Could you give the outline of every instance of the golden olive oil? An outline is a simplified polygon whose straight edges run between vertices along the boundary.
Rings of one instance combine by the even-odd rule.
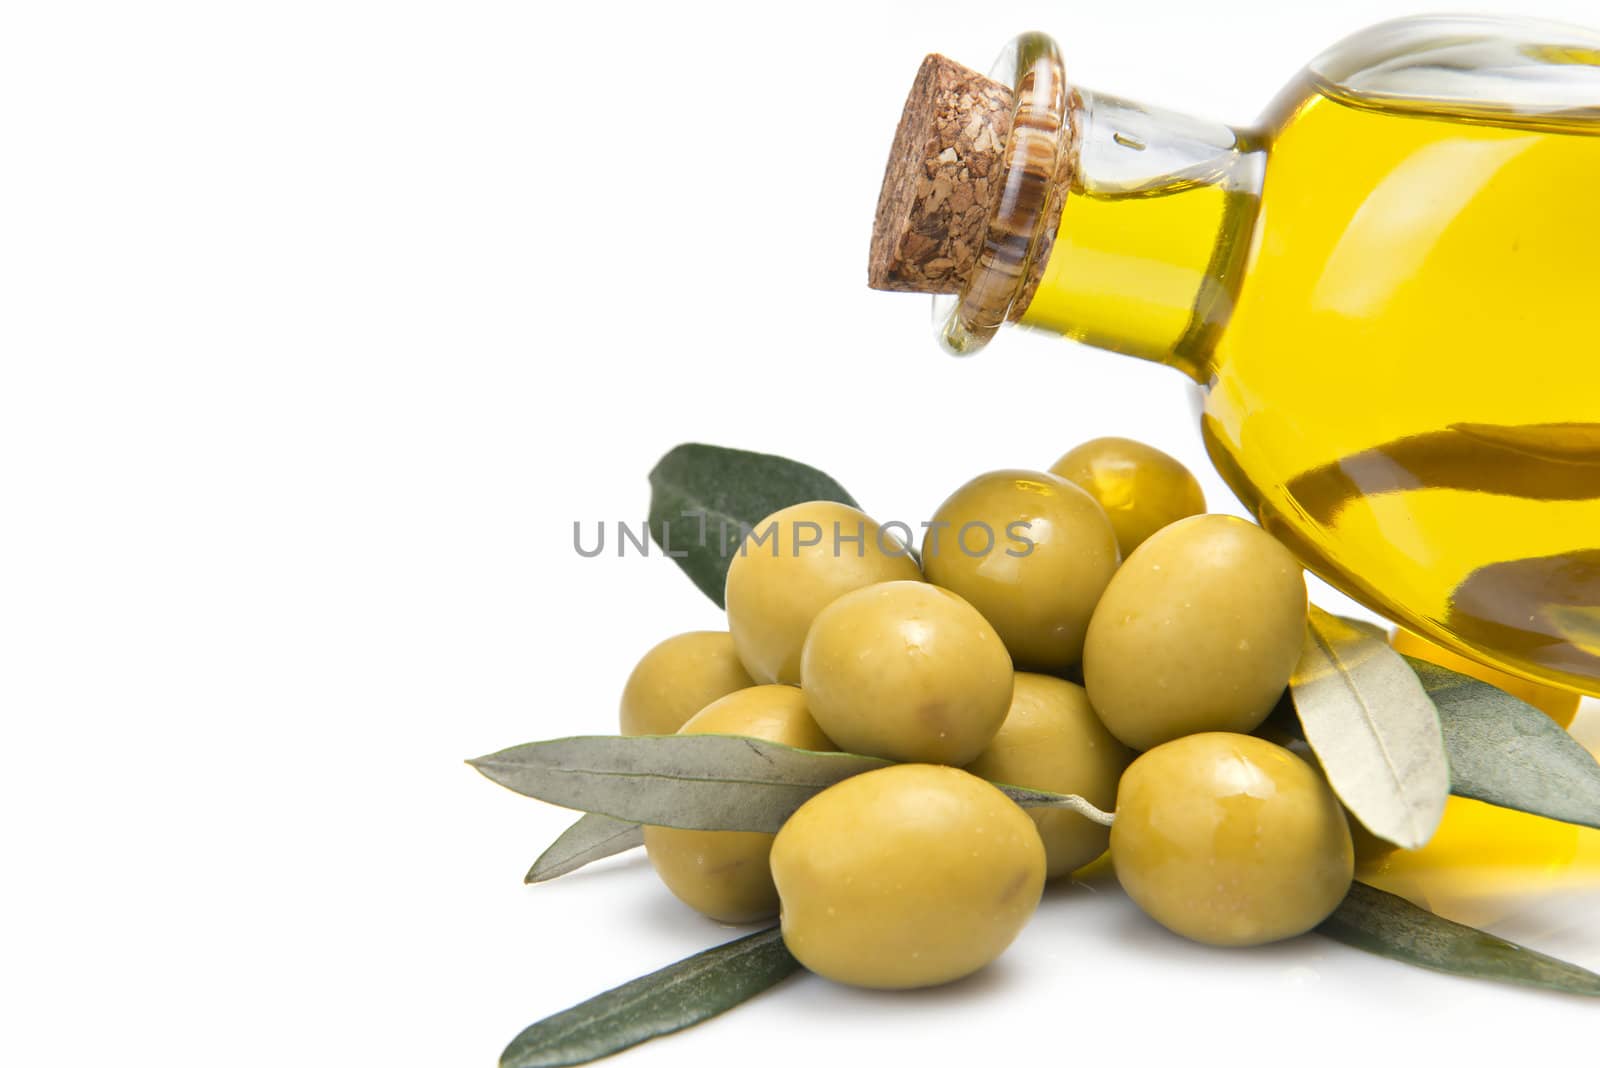
[[[1244,249],[1229,243],[1228,236],[1238,231],[1234,216],[1255,211],[1255,198],[1215,183],[1177,182],[1135,192],[1082,188],[1066,199],[1055,244],[1037,290],[1020,321],[1024,325],[1054,331],[1093,346],[1169,363],[1195,375],[1219,306],[1227,301],[1225,260]]]
[[[1352,36],[1313,60],[1256,127],[1239,129],[1069,85],[1055,44],[1035,33],[1018,37],[1009,66],[1013,95],[961,68],[941,70],[908,105],[886,175],[869,275],[879,287],[952,294],[939,336],[950,351],[974,353],[1008,320],[1180,368],[1206,391],[1201,432],[1217,469],[1266,526],[1332,584],[1428,639],[1526,679],[1600,695],[1600,34],[1555,24],[1484,17],[1419,17],[1382,24]],[[1010,119],[1004,154],[961,140]]]
[[[1214,459],[1237,493],[1317,568],[1376,608],[1434,639],[1516,673],[1600,693],[1600,120],[1482,115],[1364,102],[1316,87],[1267,132],[1268,154],[1259,210],[1232,312],[1202,370],[1209,385],[1203,429]]]
[[[1474,658],[1544,682],[1600,694],[1600,118],[1556,115],[1528,118],[1368,101],[1310,82],[1288,93],[1276,119],[1240,137],[1240,156],[1264,159],[1264,175],[1254,190],[1183,178],[1130,191],[1079,185],[1065,201],[1055,244],[1021,323],[1181,368],[1207,387],[1203,433],[1217,468],[1262,521],[1324,576],[1384,614]]]

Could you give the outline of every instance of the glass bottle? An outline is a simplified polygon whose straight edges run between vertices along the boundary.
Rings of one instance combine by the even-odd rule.
[[[1357,34],[1314,59],[1253,126],[1237,128],[1159,110],[1067,84],[1056,44],[1039,33],[1019,37],[988,80],[939,56],[925,61],[896,136],[874,232],[870,283],[879,288],[941,293],[939,338],[954,353],[973,353],[1010,322],[1173,366],[1203,388],[1202,436],[1212,462],[1244,503],[1315,572],[1377,612],[1444,646],[1521,677],[1600,695],[1600,34],[1522,19],[1430,17],[1389,22]]]

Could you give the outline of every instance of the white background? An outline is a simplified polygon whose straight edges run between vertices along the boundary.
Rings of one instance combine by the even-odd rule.
[[[930,340],[925,301],[865,289],[866,245],[881,168],[903,95],[922,53],[939,49],[982,69],[1016,31],[1053,31],[1079,84],[1246,123],[1305,60],[1345,33],[1411,8],[1372,0],[1313,5],[1233,2],[820,4],[278,3],[12,3],[0,21],[0,610],[3,1064],[487,1066],[524,1023],[729,936],[671,900],[638,856],[539,889],[520,886],[523,869],[569,817],[482,781],[461,759],[532,738],[612,730],[619,688],[636,657],[668,633],[720,626],[718,612],[663,559],[577,559],[572,522],[644,518],[647,469],[673,443],[699,440],[788,454],[833,472],[879,517],[918,521],[970,475],[998,466],[1043,466],[1081,439],[1113,432],[1152,441],[1200,470],[1215,508],[1237,507],[1205,463],[1184,381],[1167,369],[1015,332],[966,363],[941,356]],[[1312,937],[1250,953],[1208,950],[1165,935],[1106,886],[1056,889],[1004,961],[971,981],[919,995],[861,994],[805,976],[709,1025],[628,1054],[630,1063],[964,1063],[995,1055],[1070,1063],[1382,1062],[1401,1053],[1520,1051],[1594,1021],[1594,1004],[1418,973]],[[1538,900],[1509,911],[1496,929],[1600,968],[1600,925],[1576,905]],[[1593,0],[1544,1],[1527,10],[1597,23]]]

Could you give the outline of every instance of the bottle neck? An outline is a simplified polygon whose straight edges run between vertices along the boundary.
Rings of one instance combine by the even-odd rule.
[[[1203,383],[1209,379],[1209,354],[1232,309],[1257,213],[1266,153],[1258,138],[1225,125],[1147,107],[1114,97],[1080,90],[1072,98],[1073,164],[1054,238],[1033,253],[1044,262],[1022,306],[1011,313],[1021,324],[1062,334],[1090,345],[1171,365]]]

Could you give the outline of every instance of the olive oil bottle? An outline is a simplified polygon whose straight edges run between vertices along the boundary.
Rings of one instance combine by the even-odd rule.
[[[880,288],[944,293],[940,338],[953,352],[974,352],[1008,321],[1174,366],[1203,386],[1202,435],[1215,466],[1238,495],[1314,571],[1368,606],[1433,641],[1520,677],[1600,695],[1600,35],[1568,27],[1492,18],[1421,18],[1381,25],[1347,40],[1312,62],[1253,127],[1234,129],[1069,86],[1055,44],[1037,33],[1019,38],[990,79],[930,56],[909,99],[885,180],[872,247],[871,283]]]

